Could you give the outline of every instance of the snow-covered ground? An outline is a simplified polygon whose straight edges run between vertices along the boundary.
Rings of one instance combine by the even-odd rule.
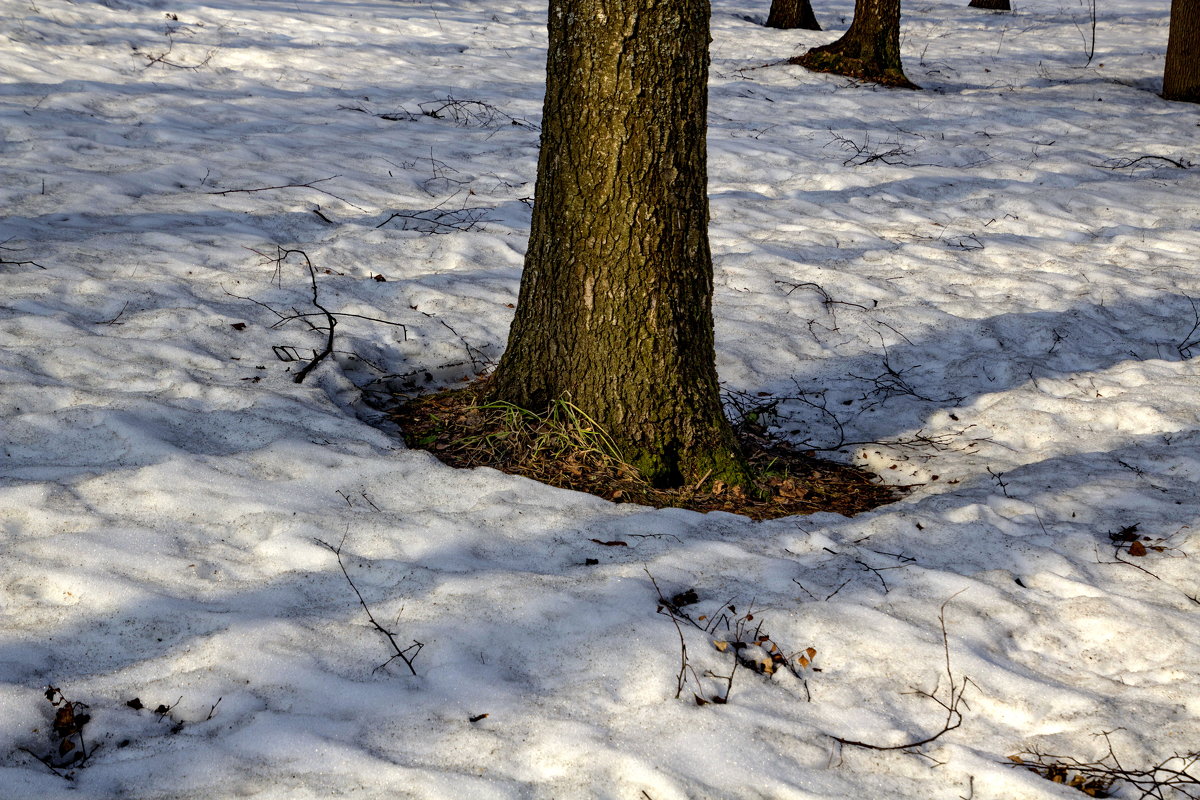
[[[487,470],[455,471],[390,436],[358,388],[440,387],[473,375],[501,352],[515,300],[533,190],[545,51],[541,0],[0,0],[0,448],[0,798],[24,798],[1039,798],[1083,796],[1006,762],[1028,749],[1092,760],[1105,754],[1104,730],[1127,768],[1200,749],[1200,404],[1200,201],[1199,133],[1200,107],[1159,99],[1168,0],[1102,1],[1090,65],[1090,3],[1030,0],[1009,15],[975,11],[962,0],[906,2],[903,52],[918,92],[885,90],[776,63],[844,31],[849,0],[814,2],[826,33],[765,30],[766,0],[715,1],[709,161],[719,370],[730,391],[782,394],[780,429],[818,448],[848,443],[845,455],[915,489],[901,502],[852,519],[828,514],[755,523],[735,516],[617,505]],[[734,634],[682,626],[691,671],[677,700],[681,634],[658,607],[652,576],[667,597],[694,588],[698,602],[681,610],[760,629],[790,652],[816,648],[816,668],[764,676],[739,668],[727,704],[696,705],[691,694],[719,695],[733,658],[711,644]],[[83,738],[94,753],[70,782],[35,760],[53,745],[48,685],[90,708]],[[340,314],[335,356],[298,385],[291,378],[324,339],[293,315],[317,312],[303,254],[309,257],[321,305]],[[961,725],[912,753],[840,746],[833,737],[894,746],[938,733],[949,701],[950,677],[964,693]],[[370,610],[401,646],[423,642],[410,674],[371,624],[334,556],[318,540],[334,545]],[[1145,556],[1110,537],[1137,525]]]

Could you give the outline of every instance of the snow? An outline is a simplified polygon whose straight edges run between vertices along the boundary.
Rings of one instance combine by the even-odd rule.
[[[1200,178],[1195,147],[1200,108],[1159,99],[1169,2],[1101,2],[1092,60],[1087,5],[1030,0],[1011,13],[980,12],[957,0],[906,4],[903,49],[908,74],[924,92],[886,90],[778,63],[843,31],[846,3],[815,2],[823,33],[763,29],[765,2],[715,0],[709,141],[718,369],[729,390],[781,395],[779,431],[916,488],[900,502],[851,519],[828,513],[756,523],[736,516],[618,505],[488,470],[456,471],[402,445],[368,401],[374,393],[451,385],[485,368],[502,350],[516,295],[535,176],[545,49],[545,6],[537,0],[259,0],[1,0],[0,415],[0,796],[7,798],[524,798],[1035,798],[1080,796],[1006,761],[1031,748],[1090,760],[1104,755],[1106,730],[1125,765],[1147,766],[1200,744],[1200,586],[1190,560],[1200,552],[1198,413]],[[807,678],[738,669],[727,704],[695,705],[693,680],[676,700],[681,635],[658,607],[655,581],[666,596],[695,588],[693,615],[746,615],[788,651],[818,650]],[[84,737],[95,755],[67,781],[34,759],[51,747],[48,684],[90,708]],[[304,259],[310,257],[322,305],[341,314],[336,355],[297,386],[292,377],[324,340],[293,315],[316,312]],[[833,737],[893,746],[937,733],[946,710],[914,689],[946,698],[950,676],[965,690],[962,725],[912,754],[839,746]],[[686,624],[687,657],[711,696],[733,661]],[[337,546],[357,589],[400,646],[423,642],[410,675],[368,619],[330,549]],[[1117,553],[1110,536],[1136,524],[1148,554]]]

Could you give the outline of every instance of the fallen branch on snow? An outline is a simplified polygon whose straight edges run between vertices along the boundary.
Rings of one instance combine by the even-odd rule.
[[[402,650],[395,639],[395,634],[385,629],[377,622],[365,600],[347,571],[341,556],[341,552],[345,537],[336,547],[320,539],[313,540],[319,545],[333,552],[341,570],[365,611],[370,622],[379,632],[385,636],[393,649],[394,655],[385,662],[374,669],[373,672],[378,672],[396,659],[403,661],[413,675],[417,675],[414,665],[416,657],[423,648],[424,644],[414,639],[412,644]]]

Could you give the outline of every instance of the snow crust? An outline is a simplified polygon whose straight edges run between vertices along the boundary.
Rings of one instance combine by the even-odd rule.
[[[766,2],[715,0],[709,146],[719,372],[730,390],[781,395],[779,430],[915,489],[901,502],[852,519],[829,514],[754,523],[738,517],[617,505],[487,470],[455,471],[394,438],[361,393],[451,385],[484,369],[501,352],[516,296],[535,176],[545,52],[545,6],[535,0],[208,0],[0,0],[0,276],[0,797],[17,798],[1041,798],[1079,795],[1005,762],[1027,748],[1097,759],[1106,730],[1127,764],[1147,765],[1200,746],[1199,415],[1200,182],[1199,107],[1159,99],[1169,2],[1101,2],[1093,58],[1086,5],[1030,0],[1011,13],[978,12],[961,0],[906,3],[903,55],[920,92],[885,90],[779,63],[845,30],[847,3],[813,2],[825,33],[766,30]],[[727,705],[695,706],[689,690],[675,700],[681,644],[649,577],[668,595],[695,588],[699,615],[732,603],[790,649],[819,651],[809,681],[738,671]],[[30,756],[48,749],[48,684],[90,707],[91,761],[67,782]],[[838,746],[832,736],[890,746],[936,733],[945,710],[911,690],[947,691],[947,656],[955,679],[969,678],[963,724],[915,754]],[[299,386],[291,379],[324,340],[293,314],[313,314],[311,278],[298,254],[274,264],[281,248],[309,255],[322,305],[342,315],[336,355]],[[336,546],[374,616],[404,644],[424,642],[411,676],[371,624],[322,540]],[[691,665],[724,675],[731,664],[700,631],[684,629]],[[1119,554],[1110,536],[1137,524],[1148,555]]]

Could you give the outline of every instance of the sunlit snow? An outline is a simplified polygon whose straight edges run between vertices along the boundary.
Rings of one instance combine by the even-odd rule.
[[[915,488],[902,501],[850,520],[830,513],[755,523],[739,517],[614,504],[488,470],[456,471],[398,441],[369,401],[379,393],[452,385],[487,368],[504,348],[529,228],[545,66],[545,4],[539,0],[104,0],[0,0],[0,798],[216,798],[1039,798],[1083,796],[1007,761],[1024,750],[1098,760],[1111,742],[1123,765],[1143,768],[1200,748],[1200,372],[1200,106],[1159,99],[1169,0],[1101,1],[1092,57],[1090,3],[1027,0],[1012,14],[974,10],[963,0],[905,1],[903,58],[919,92],[882,89],[780,63],[846,29],[852,3],[814,0],[825,33],[765,29],[768,0],[714,0],[709,144],[718,370],[729,391],[782,396],[778,432]],[[691,616],[752,620],[790,653],[816,648],[815,671],[737,672],[727,704],[696,705],[692,693],[718,694],[734,660],[711,644],[733,634],[682,627],[692,673],[677,700],[681,635],[659,606],[651,575],[666,596],[695,589]],[[87,707],[87,765],[55,774],[39,761],[55,744],[47,685]],[[298,386],[291,378],[325,342],[302,257],[312,259],[321,305],[340,314],[335,353]],[[835,740],[903,745],[940,731],[950,677],[965,691],[961,725],[914,752],[874,751]],[[423,642],[410,673],[374,627],[323,541],[337,547],[370,610],[401,646]]]

